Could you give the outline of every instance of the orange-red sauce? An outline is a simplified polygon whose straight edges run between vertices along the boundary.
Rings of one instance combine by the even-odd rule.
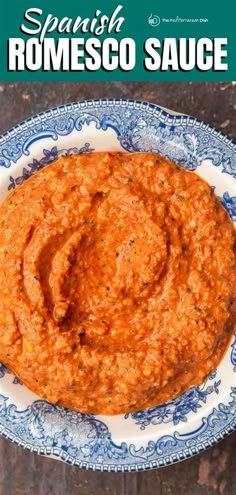
[[[148,153],[97,153],[61,157],[31,177],[10,194],[0,208],[0,360],[17,374],[26,386],[47,400],[84,412],[114,414],[140,409],[171,399],[190,386],[200,383],[218,364],[225,350],[233,329],[233,304],[235,300],[236,277],[234,244],[235,236],[233,224],[209,185],[198,176],[157,155]]]

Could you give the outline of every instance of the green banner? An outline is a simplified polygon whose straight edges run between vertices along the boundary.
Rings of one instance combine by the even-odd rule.
[[[130,81],[215,81],[234,80],[236,76],[236,34],[235,26],[236,2],[228,1],[221,3],[203,0],[196,2],[179,1],[159,2],[152,0],[146,0],[142,3],[127,0],[119,1],[92,0],[81,3],[70,0],[66,2],[57,2],[53,0],[12,0],[10,5],[5,2],[1,7],[0,76],[1,81],[107,81],[111,80]]]

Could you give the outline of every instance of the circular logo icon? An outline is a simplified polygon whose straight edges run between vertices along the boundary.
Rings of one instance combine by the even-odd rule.
[[[160,23],[161,21],[159,16],[150,14],[150,17],[149,15],[148,21],[149,25],[153,27],[157,27]]]

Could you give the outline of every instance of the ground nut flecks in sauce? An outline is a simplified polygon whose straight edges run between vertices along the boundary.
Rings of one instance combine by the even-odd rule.
[[[31,390],[52,402],[85,412],[112,414],[140,409],[168,400],[194,384],[200,383],[218,364],[225,350],[233,329],[236,278],[234,245],[235,237],[233,224],[211,189],[200,177],[157,155],[146,153],[93,153],[63,157],[35,174],[10,194],[0,208],[0,360],[17,374]]]

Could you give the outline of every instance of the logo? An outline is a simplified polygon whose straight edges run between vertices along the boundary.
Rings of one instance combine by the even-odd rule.
[[[149,25],[153,27],[157,27],[160,23],[161,21],[159,16],[150,14],[150,17],[149,15],[148,21]]]

